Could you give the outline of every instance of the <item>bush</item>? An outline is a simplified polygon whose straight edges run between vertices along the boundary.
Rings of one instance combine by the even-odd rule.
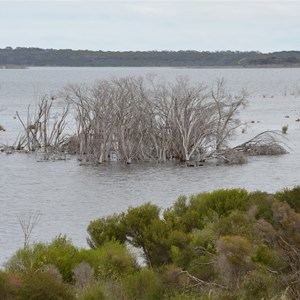
[[[256,220],[248,216],[244,213],[240,211],[235,211],[228,216],[222,217],[219,221],[215,223],[215,229],[220,236],[224,236],[228,235],[233,236],[242,236],[252,241],[256,238],[255,234],[252,229],[252,227],[255,221]]]
[[[249,300],[266,299],[273,299],[274,296],[278,294],[278,283],[275,277],[265,271],[259,270],[251,271],[248,275],[244,280],[241,287],[241,299]]]
[[[11,274],[8,274],[4,272],[0,271],[0,299],[3,300],[15,299],[17,289],[21,283],[20,279],[17,277]]]
[[[77,298],[79,300],[102,300],[106,299],[105,293],[102,287],[98,285],[93,285],[86,288],[80,292]]]
[[[239,284],[240,279],[243,275],[249,271],[251,259],[250,258],[251,245],[249,241],[243,237],[239,236],[222,236],[217,242],[217,246],[219,253],[217,263],[217,267],[222,279],[225,283],[235,289]]]
[[[255,208],[254,215],[255,219],[263,219],[267,221],[272,223],[273,219],[272,206],[275,200],[272,196],[265,192],[262,192],[259,191],[251,193],[248,196],[248,200],[245,204],[243,208],[243,210],[248,210],[248,211],[254,208]]]
[[[282,125],[282,133],[285,134],[287,133],[288,129],[288,125],[284,125],[283,127]]]
[[[297,212],[300,213],[300,186],[297,186],[291,189],[285,189],[282,191],[278,192],[273,196],[277,199],[282,202],[287,202],[290,206],[292,208]]]
[[[270,248],[263,244],[260,244],[256,250],[255,254],[253,255],[252,259],[254,262],[258,262],[265,265],[269,265],[272,260],[274,256],[273,252]]]
[[[124,226],[124,213],[118,215],[116,214],[107,217],[101,218],[91,222],[88,227],[87,230],[90,236],[87,240],[90,247],[95,248],[99,247],[109,241],[118,241],[124,243],[126,239],[126,229]]]
[[[78,259],[78,249],[72,245],[70,241],[64,236],[60,236],[56,238],[49,244],[38,243],[33,245],[32,247],[28,247],[18,250],[16,254],[10,259],[6,265],[7,270],[15,272],[25,272],[38,270],[42,269],[46,266],[52,265],[56,267],[62,276],[64,281],[69,282],[73,282],[73,270],[75,265],[79,263]]]
[[[178,219],[177,224],[180,224],[182,230],[189,232],[195,229],[202,229],[206,224],[215,220],[222,216],[230,214],[233,211],[241,208],[247,200],[248,192],[242,189],[237,189],[225,190],[221,189],[210,193],[201,193],[196,195],[192,195],[189,200],[189,203],[186,203],[186,199],[182,196],[174,205],[174,209],[170,208],[164,216],[168,222]]]
[[[76,287],[83,288],[87,286],[92,283],[94,276],[94,272],[90,265],[88,263],[84,262],[78,264],[73,270]]]
[[[75,297],[69,286],[64,283],[57,280],[52,275],[47,272],[41,272],[30,272],[23,274],[22,279],[22,283],[15,299],[26,300],[52,300],[56,299],[71,300],[75,299]]]
[[[244,262],[246,257],[250,255],[251,245],[249,241],[243,237],[239,236],[223,236],[218,240],[217,244],[219,253],[224,254],[232,265],[242,265]]]
[[[125,246],[117,242],[108,242],[100,248],[88,250],[80,250],[80,256],[81,260],[86,262],[93,268],[96,279],[107,280],[116,280],[121,278],[126,275],[131,274],[135,271],[137,267],[136,262],[134,258],[128,251]]]
[[[148,269],[142,269],[142,270],[134,274],[128,276],[122,281],[122,285],[125,297],[125,299],[136,299],[143,300],[162,299],[162,294],[163,290],[161,284],[158,279],[154,272]]]

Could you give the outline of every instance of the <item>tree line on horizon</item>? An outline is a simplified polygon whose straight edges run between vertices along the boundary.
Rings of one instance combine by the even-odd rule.
[[[236,67],[259,66],[297,66],[300,62],[300,51],[285,51],[269,53],[263,53],[256,51],[250,51],[246,52],[238,51],[217,51],[213,52],[205,51],[191,51],[193,50],[181,51],[101,51],[62,49],[45,49],[30,47],[18,47],[14,48],[10,47],[0,49],[0,66],[60,66],[87,66],[102,67],[125,66],[129,67],[148,66],[153,66],[194,67],[222,67],[231,66]]]

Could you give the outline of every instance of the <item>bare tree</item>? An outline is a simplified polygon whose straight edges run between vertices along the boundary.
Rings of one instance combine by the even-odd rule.
[[[206,157],[212,153],[208,151],[215,144],[215,149],[220,150],[238,125],[238,121],[235,117],[238,111],[246,102],[246,96],[233,97],[225,93],[224,82],[218,80],[216,89],[209,93],[207,87],[202,84],[191,84],[187,78],[178,78],[174,84],[167,84],[152,77],[146,79],[139,77],[126,77],[100,81],[91,88],[84,86],[72,86],[67,89],[67,98],[74,104],[77,111],[77,118],[78,127],[77,132],[80,142],[80,159],[86,156],[99,163],[109,159],[110,153],[114,152],[119,160],[130,164],[134,160],[144,160],[155,159],[161,161],[174,157],[183,161],[187,161],[194,157]]]
[[[66,139],[64,132],[67,123],[66,121],[69,110],[69,105],[67,104],[60,110],[52,106],[55,99],[53,96],[43,96],[37,105],[36,112],[32,118],[30,107],[28,105],[26,121],[23,121],[18,111],[16,112],[16,116],[23,126],[24,134],[20,136],[17,142],[17,150],[27,146],[28,151],[35,151],[39,149],[44,153],[60,151]]]
[[[23,233],[24,241],[24,248],[28,247],[31,236],[32,233],[34,229],[38,224],[40,220],[40,217],[41,215],[39,211],[33,211],[29,213],[21,216],[18,219],[20,225]]]
[[[236,117],[240,109],[245,107],[247,103],[247,93],[243,90],[237,95],[233,96],[226,91],[224,79],[219,79],[214,86],[211,91],[211,97],[214,103],[215,117],[216,117],[215,124],[214,135],[215,133],[215,150],[217,153],[227,147],[227,143],[228,139],[232,136],[236,128],[240,127],[240,120]]]
[[[184,161],[189,161],[192,155],[197,151],[205,151],[205,148],[211,141],[213,127],[214,115],[213,107],[210,100],[207,95],[205,86],[201,84],[191,86],[187,78],[178,78],[176,84],[171,87],[171,94],[172,110],[171,115],[172,137],[174,150],[179,158]]]

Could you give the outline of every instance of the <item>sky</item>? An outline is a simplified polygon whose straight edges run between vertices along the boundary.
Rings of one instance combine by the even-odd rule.
[[[171,50],[222,51],[226,50],[239,51],[251,51],[270,52],[286,50],[300,50],[300,1],[271,0],[263,1],[247,1],[243,0],[229,1],[222,0],[218,1],[160,1],[156,0],[148,1],[87,1],[83,0],[71,1],[63,1],[59,0],[51,1],[18,1],[14,0],[6,1],[0,0],[0,48],[11,47],[32,47],[62,49],[82,49],[110,51],[126,51]]]

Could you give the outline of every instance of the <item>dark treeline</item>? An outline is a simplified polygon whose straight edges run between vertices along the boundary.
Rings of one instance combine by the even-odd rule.
[[[212,52],[204,51],[200,52],[196,51],[127,51],[123,52],[109,51],[100,51],[80,50],[62,49],[58,50],[54,49],[27,48],[21,47],[13,48],[7,47],[0,50],[0,66],[93,66],[97,67],[114,66],[159,66],[194,67],[220,67],[233,66],[237,67],[256,66],[294,66],[300,64],[300,51],[289,51],[275,52],[266,54],[255,51],[246,52],[234,51],[220,51]]]

